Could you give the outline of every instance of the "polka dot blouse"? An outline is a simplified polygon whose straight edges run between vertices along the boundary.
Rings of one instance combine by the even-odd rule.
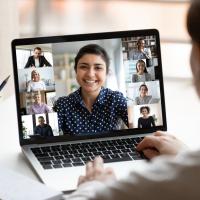
[[[81,96],[81,87],[78,90],[65,97],[61,97],[57,100],[56,104],[58,115],[58,119],[59,127],[63,132],[65,134],[77,135],[92,134],[102,133],[108,131],[120,129],[120,125],[122,121],[127,125],[128,125],[127,103],[125,98],[122,93],[117,91],[113,91],[107,88],[102,88],[98,97],[92,108],[92,112],[89,112],[85,106]]]

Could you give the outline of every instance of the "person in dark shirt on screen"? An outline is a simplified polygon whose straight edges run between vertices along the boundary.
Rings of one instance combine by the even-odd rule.
[[[118,130],[125,126],[128,126],[128,121],[127,104],[126,99],[121,92],[117,91],[113,91],[108,88],[104,88],[105,83],[107,74],[109,69],[109,58],[107,52],[100,46],[96,44],[88,44],[80,49],[75,59],[75,64],[74,68],[76,73],[76,79],[80,86],[80,88],[67,96],[60,97],[57,101],[56,104],[58,115],[58,120],[60,129],[66,134],[84,135],[85,134],[96,134],[110,131],[114,130]]]
[[[43,116],[39,116],[38,119],[38,123],[40,124],[36,126],[34,131],[34,135],[39,135],[43,137],[52,136],[53,136],[53,132],[51,126],[47,124],[45,124],[45,120]]]
[[[138,119],[138,128],[148,128],[155,127],[155,123],[153,117],[151,116],[149,116],[150,110],[151,109],[147,106],[143,106],[140,108],[140,112],[142,115],[143,116]]]
[[[50,67],[52,66],[46,59],[42,54],[41,56],[42,52],[42,49],[40,47],[36,47],[35,49],[34,47],[34,54],[28,58],[28,60],[25,66],[25,68],[34,67],[34,68],[47,66]]]

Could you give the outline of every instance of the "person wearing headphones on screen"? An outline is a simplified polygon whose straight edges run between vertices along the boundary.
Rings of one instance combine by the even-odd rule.
[[[138,145],[136,150],[141,151],[150,159],[157,157],[150,162],[143,163],[146,170],[132,172],[125,179],[117,181],[113,170],[109,168],[104,168],[103,164],[103,160],[101,157],[97,157],[93,162],[89,162],[86,166],[86,171],[85,175],[79,178],[78,189],[74,192],[66,197],[66,199],[73,200],[87,200],[91,199],[96,200],[110,199],[117,200],[126,200],[130,199],[139,200],[143,199],[154,200],[175,200],[179,199],[184,200],[199,200],[200,198],[199,182],[200,178],[200,149],[195,151],[189,151],[182,142],[172,135],[158,131],[152,135],[145,137]],[[191,68],[192,69],[194,82],[198,96],[200,97],[200,19],[200,0],[193,0],[188,12],[187,23],[188,31],[192,39]]]

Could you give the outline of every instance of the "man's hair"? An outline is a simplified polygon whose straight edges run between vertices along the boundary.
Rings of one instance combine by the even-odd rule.
[[[44,117],[43,116],[39,116],[38,119],[43,119],[44,121]]]
[[[39,47],[36,47],[35,46],[34,51],[37,50],[41,51],[43,50]]]
[[[96,44],[91,44],[87,45],[81,48],[75,58],[75,63],[74,68],[76,72],[77,70],[77,66],[78,62],[81,58],[82,57],[87,54],[92,54],[96,55],[101,56],[101,57],[104,61],[106,65],[106,72],[108,73],[110,62],[109,57],[107,53],[104,48],[103,48],[100,46]]]
[[[142,37],[138,39],[137,44],[138,45],[140,41],[144,41],[143,40],[145,41],[145,38]]]
[[[200,44],[200,1],[198,0],[192,0],[191,5],[188,11],[187,20],[187,28],[190,35],[193,41],[194,41]]]

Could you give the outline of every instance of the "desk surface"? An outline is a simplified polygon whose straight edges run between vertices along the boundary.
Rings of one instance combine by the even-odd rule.
[[[192,86],[191,82],[187,81],[181,81],[179,82],[171,80],[166,80],[165,83],[166,108],[167,112],[168,132],[173,133],[178,137],[184,141],[190,148],[195,149],[200,147],[200,141],[199,126],[200,120],[199,116],[200,112],[200,108],[199,101]],[[0,154],[0,166],[8,168],[25,175],[35,180],[39,180],[32,170],[30,166],[24,157],[21,151],[18,140],[17,125],[16,113],[15,104],[15,100],[14,95],[2,101],[0,99],[0,117],[1,125],[0,123],[1,130],[0,132],[1,136],[0,145],[1,149]]]

